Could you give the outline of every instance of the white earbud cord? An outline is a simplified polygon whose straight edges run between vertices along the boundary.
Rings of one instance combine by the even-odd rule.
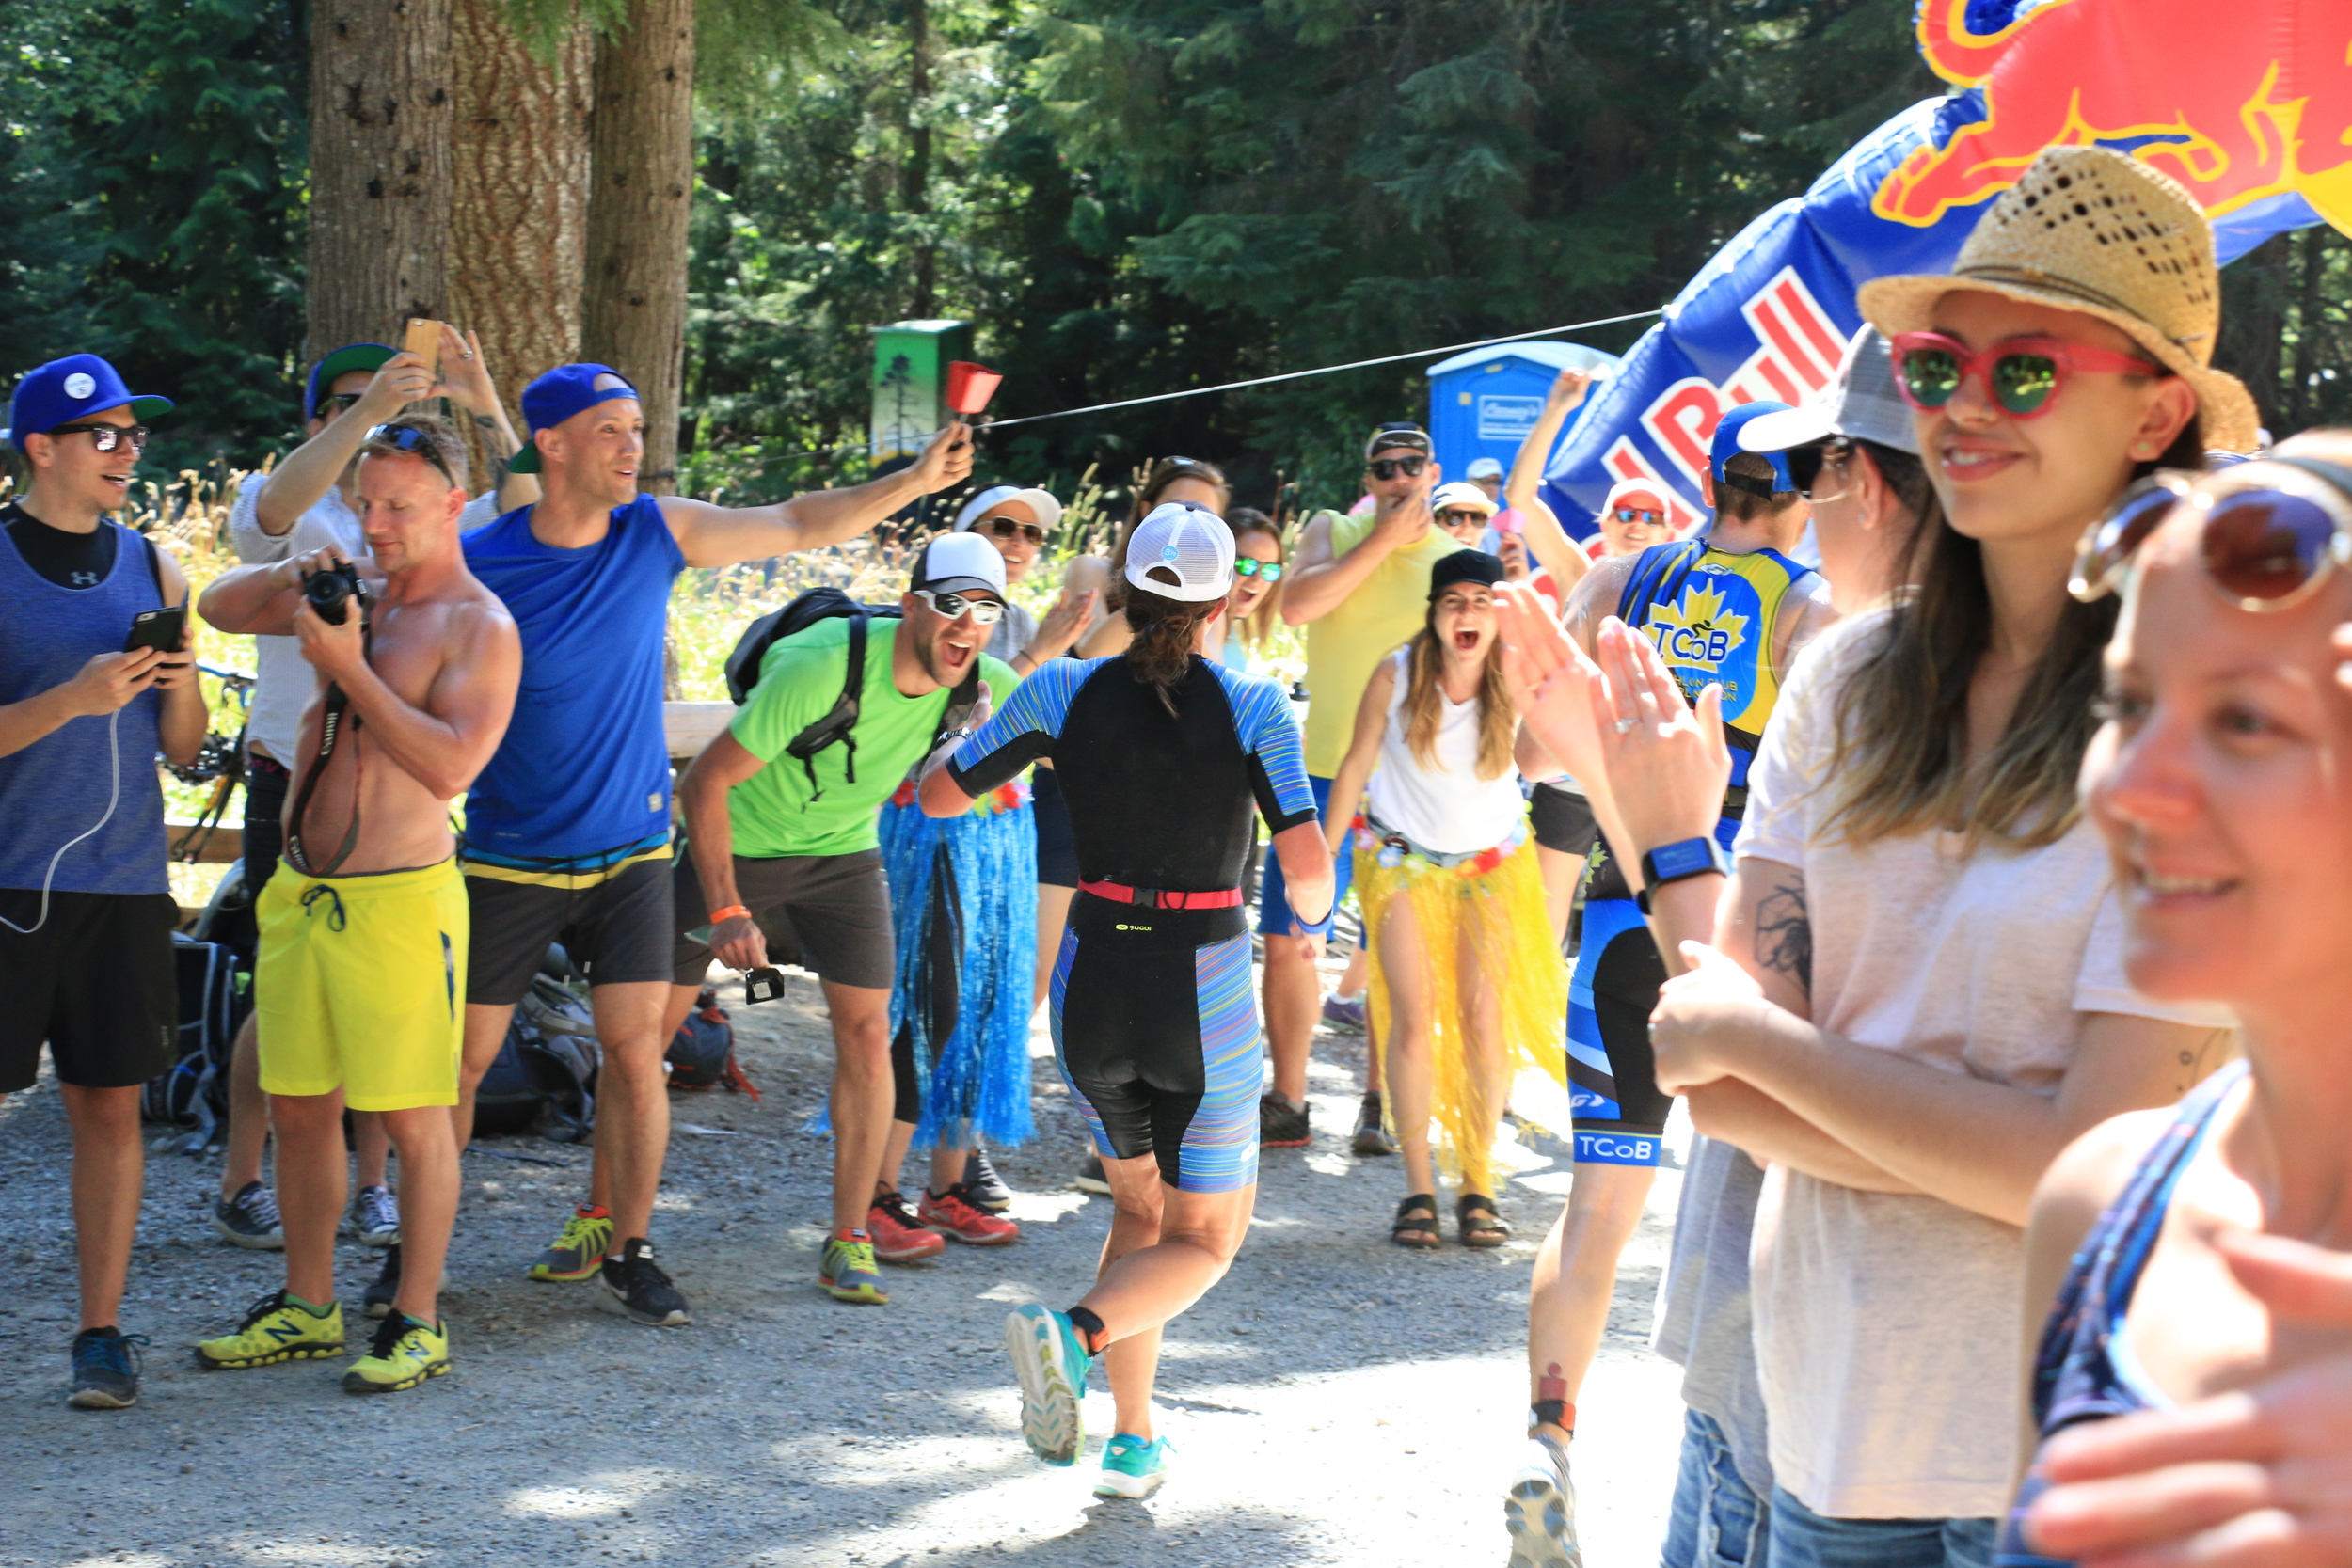
[[[32,927],[21,927],[0,916],[0,925],[19,934],[29,936],[38,932],[45,924],[50,906],[51,887],[56,870],[64,854],[103,829],[111,818],[119,803],[120,778],[118,730],[120,707],[108,716],[111,777],[109,802],[104,813],[91,828],[67,843],[53,856],[43,879],[40,914]]]

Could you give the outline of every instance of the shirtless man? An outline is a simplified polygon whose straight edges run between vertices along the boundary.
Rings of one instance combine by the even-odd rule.
[[[285,1288],[257,1301],[237,1331],[198,1346],[200,1365],[227,1370],[342,1354],[345,1335],[332,1278],[334,1233],[345,1200],[344,1108],[382,1112],[402,1164],[405,1268],[389,1313],[342,1385],[357,1394],[402,1390],[448,1370],[448,1336],[435,1302],[458,1197],[459,1166],[450,1111],[457,1100],[469,916],[448,812],[499,746],[514,706],[521,665],[519,635],[502,605],[469,573],[458,544],[467,454],[453,429],[431,417],[409,417],[373,428],[359,450],[357,499],[373,562],[358,568],[371,602],[347,601],[323,616],[304,579],[348,565],[335,546],[223,574],[202,594],[199,612],[223,632],[294,635],[324,684],[303,719],[285,822],[285,863],[260,899],[258,978],[260,1083],[272,1099],[288,1264]]]

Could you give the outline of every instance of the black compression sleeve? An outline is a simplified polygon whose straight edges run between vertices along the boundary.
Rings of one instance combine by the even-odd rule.
[[[976,799],[1012,780],[1035,762],[1051,754],[1054,737],[1034,729],[1016,737],[975,762],[967,770],[951,756],[946,765],[948,775],[958,786]]]

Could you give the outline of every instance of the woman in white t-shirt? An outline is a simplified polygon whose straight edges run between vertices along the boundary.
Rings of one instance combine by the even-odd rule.
[[[1408,1187],[1391,1232],[1396,1245],[1423,1248],[1441,1245],[1430,1131],[1433,1117],[1443,1132],[1442,1156],[1460,1187],[1456,1219],[1465,1246],[1499,1247],[1510,1235],[1493,1198],[1489,1151],[1513,1074],[1522,1066],[1539,1066],[1565,1084],[1559,1020],[1566,1004],[1566,972],[1549,933],[1520,788],[1521,768],[1539,777],[1557,771],[1540,747],[1525,737],[1502,676],[1494,598],[1504,570],[1499,558],[1466,548],[1434,563],[1424,628],[1375,669],[1359,706],[1349,750],[1334,779],[1325,832],[1336,855],[1347,842],[1359,800],[1364,816],[1354,827],[1357,889],[1368,939],[1372,1030],[1385,1050],[1388,1127],[1401,1147]]]
[[[1798,663],[1760,751],[1719,933],[1757,960],[1754,974],[1708,946],[1685,945],[1693,969],[1668,983],[1652,1027],[1661,1085],[1690,1096],[1697,1127],[1771,1163],[1752,1244],[1755,1338],[1771,1428],[1770,1554],[1776,1568],[1857,1562],[1909,1568],[1987,1564],[2017,1459],[2023,1229],[2036,1180],[2072,1138],[2110,1115],[2172,1102],[2228,1053],[2227,1015],[2138,995],[2123,974],[2122,921],[2106,855],[2075,796],[2113,605],[2077,603],[2065,590],[2076,539],[2134,478],[2253,439],[2252,405],[2237,383],[2206,368],[2219,297],[2210,230],[2188,194],[2143,164],[2102,149],[2049,150],[1986,213],[1948,277],[1880,279],[1861,291],[1863,313],[1889,338],[1935,494],[1914,594],[1825,633]],[[1641,847],[1664,868],[1707,828],[1696,816]]]

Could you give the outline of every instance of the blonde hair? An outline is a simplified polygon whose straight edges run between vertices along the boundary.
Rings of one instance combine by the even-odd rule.
[[[1422,626],[1407,646],[1407,687],[1402,708],[1408,752],[1425,768],[1439,768],[1435,748],[1442,713],[1443,653],[1435,630],[1436,600],[1432,600]],[[1484,652],[1478,701],[1480,711],[1476,776],[1482,782],[1496,780],[1513,767],[1518,719],[1505,682],[1497,642],[1489,641]]]

